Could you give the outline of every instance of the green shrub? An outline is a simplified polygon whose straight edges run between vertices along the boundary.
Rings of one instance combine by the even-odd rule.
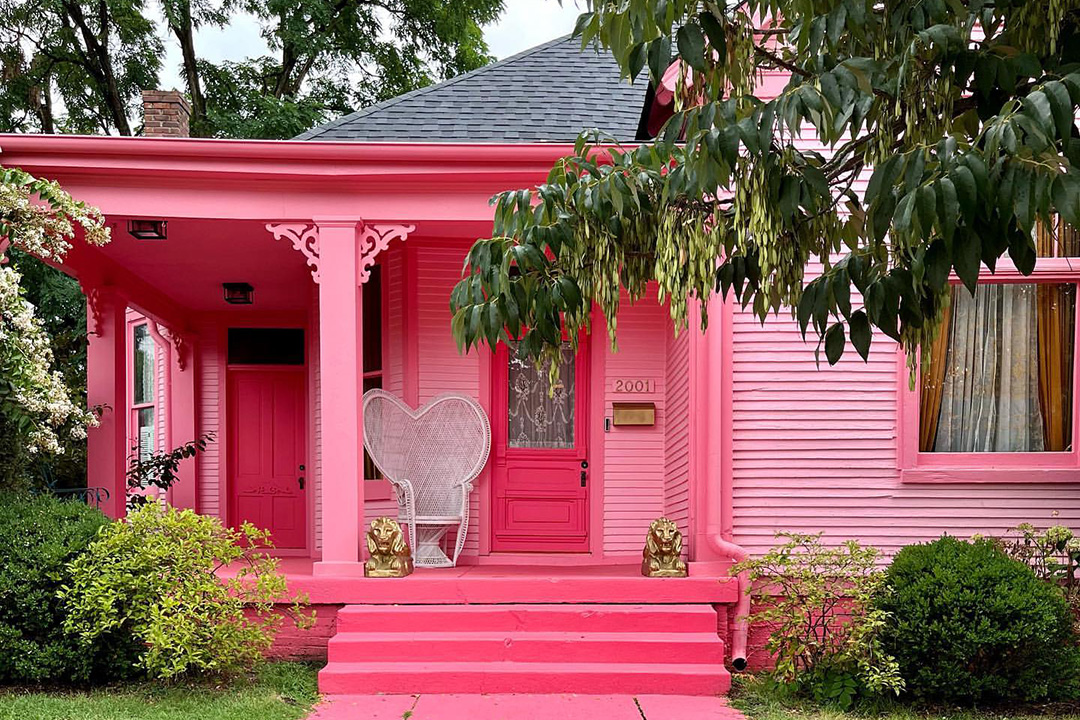
[[[21,496],[0,494],[0,683],[77,682],[111,678],[127,674],[132,668],[134,646],[126,636],[109,633],[102,634],[92,645],[84,646],[64,632],[65,610],[56,592],[69,578],[67,566],[83,552],[102,527],[110,522],[103,513],[80,502],[59,500],[50,496]]]
[[[1072,612],[1075,632],[1080,633],[1080,538],[1069,528],[1060,525],[1052,526],[1044,530],[1038,530],[1032,524],[1024,523],[1013,529],[1008,534],[995,540],[1007,555],[1028,565],[1039,579],[1061,588]]]
[[[903,686],[895,660],[883,650],[880,637],[886,619],[884,611],[873,607],[873,597],[884,576],[876,565],[879,551],[850,540],[837,547],[827,547],[821,543],[821,534],[778,533],[776,537],[787,540],[762,556],[733,566],[732,573],[748,570],[752,588],[764,602],[755,608],[750,622],[767,624],[772,630],[766,648],[777,657],[773,678],[787,689],[812,696],[815,700],[848,709],[858,699],[900,692]]]
[[[1028,566],[1005,555],[992,540],[963,541],[945,536],[935,542],[905,547],[896,555],[886,574],[886,582],[877,605],[891,616],[884,637],[887,649],[896,657],[909,691],[918,698],[951,702],[1026,701],[1066,699],[1080,694],[1080,653],[1073,634],[1069,609],[1060,589],[1037,578]]]
[[[283,617],[273,609],[276,601],[287,602],[286,579],[277,572],[277,562],[256,548],[269,542],[266,533],[246,524],[240,531],[225,528],[217,518],[149,503],[128,514],[126,522],[111,524],[71,566],[71,582],[60,592],[69,612],[65,627],[90,644],[104,633],[127,632],[143,644],[137,665],[152,678],[169,678],[192,673],[228,673],[247,669],[259,661],[270,646]],[[293,602],[291,616],[302,625],[311,618],[300,611],[301,597]],[[236,574],[227,580],[216,573],[228,564],[240,567]]]

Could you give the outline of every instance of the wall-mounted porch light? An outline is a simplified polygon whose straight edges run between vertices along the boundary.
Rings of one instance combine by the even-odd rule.
[[[156,219],[130,219],[128,222],[128,230],[129,234],[138,239],[145,240],[163,240],[167,239],[167,221]]]
[[[231,283],[227,282],[223,284],[225,302],[236,305],[248,305],[253,303],[253,286],[247,283]]]

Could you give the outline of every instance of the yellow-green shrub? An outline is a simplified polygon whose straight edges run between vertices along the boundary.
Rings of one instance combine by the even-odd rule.
[[[71,581],[60,593],[68,612],[65,628],[89,645],[104,633],[128,632],[144,645],[137,664],[150,677],[169,678],[191,673],[227,673],[246,669],[262,659],[283,619],[274,609],[275,603],[288,602],[286,580],[277,570],[277,560],[256,549],[269,541],[266,533],[246,524],[239,531],[224,527],[218,519],[189,511],[148,504],[129,514],[126,521],[110,524],[71,565]],[[292,601],[293,620],[307,622],[298,598]],[[239,566],[237,574],[225,580],[217,572],[229,565]]]

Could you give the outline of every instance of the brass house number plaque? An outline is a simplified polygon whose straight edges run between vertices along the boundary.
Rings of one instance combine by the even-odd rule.
[[[651,393],[657,391],[657,385],[655,380],[643,379],[626,378],[624,379],[615,379],[614,384],[614,392],[619,393]]]

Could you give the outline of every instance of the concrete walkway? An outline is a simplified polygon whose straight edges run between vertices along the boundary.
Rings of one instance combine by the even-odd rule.
[[[345,695],[331,696],[318,706],[308,720],[746,720],[742,714],[728,706],[723,698],[713,697],[661,695],[528,695],[522,694],[500,695],[458,695],[430,694],[426,695]]]

